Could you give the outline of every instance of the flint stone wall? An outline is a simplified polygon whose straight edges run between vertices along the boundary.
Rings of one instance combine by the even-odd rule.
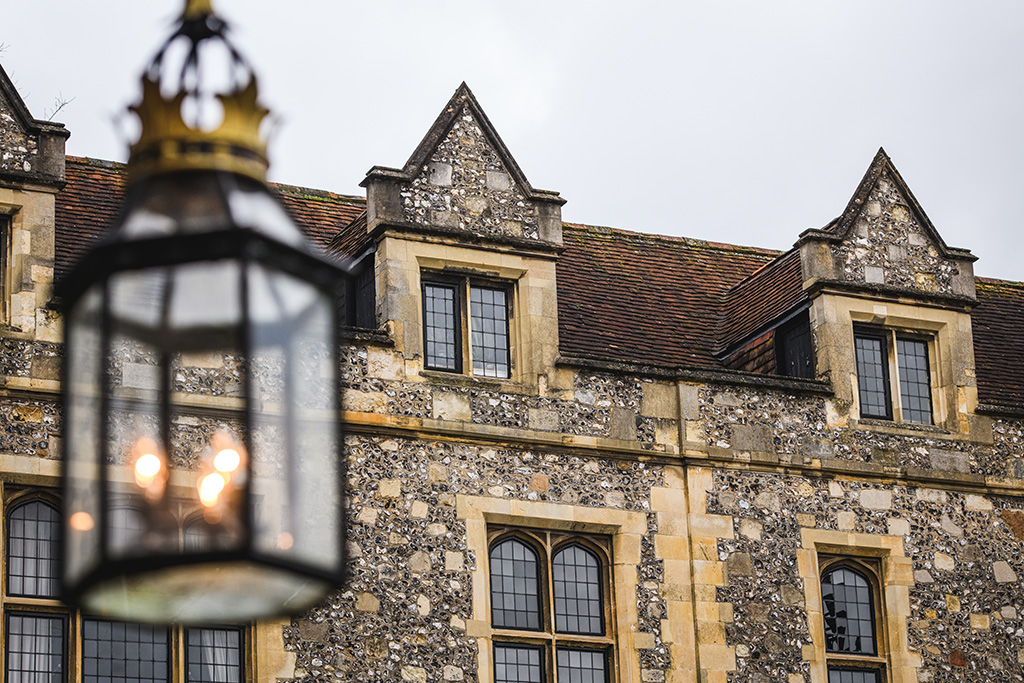
[[[811,680],[800,649],[811,642],[804,602],[804,587],[796,566],[801,527],[903,537],[906,555],[913,560],[915,585],[910,588],[909,648],[923,657],[917,680],[923,683],[947,683],[967,681],[1021,681],[1024,646],[1024,591],[1016,577],[1024,575],[1024,516],[1020,500],[958,493],[910,486],[841,481],[743,471],[718,471],[714,475],[714,491],[708,495],[708,513],[732,516],[737,538],[719,540],[719,559],[725,563],[725,585],[718,589],[718,602],[733,604],[733,622],[726,626],[727,643],[736,648],[737,669],[728,679],[734,683]]]
[[[481,236],[505,236],[535,240],[539,239],[538,211],[518,187],[472,114],[464,109],[419,175],[401,191],[404,215],[410,222],[465,230]]]
[[[286,648],[297,653],[296,680],[406,680],[414,674],[426,680],[476,680],[477,638],[466,634],[466,623],[473,618],[470,573],[481,559],[466,543],[466,529],[456,512],[456,495],[488,496],[648,512],[649,533],[642,544],[637,590],[639,630],[654,634],[654,647],[640,652],[643,667],[653,670],[669,666],[668,654],[660,639],[664,603],[660,590],[663,568],[654,554],[653,534],[657,532],[657,516],[649,511],[650,488],[665,484],[661,466],[443,442],[353,435],[347,439],[350,491],[349,549],[351,558],[349,585],[285,629]]]
[[[887,173],[883,173],[865,203],[848,239],[830,248],[839,276],[851,282],[880,285],[940,294],[958,294],[954,281],[959,272],[956,264],[943,258],[932,238],[919,223],[909,205]]]
[[[38,137],[27,134],[18,123],[14,113],[6,99],[0,96],[0,172],[9,171],[24,173],[31,173],[38,154]]]

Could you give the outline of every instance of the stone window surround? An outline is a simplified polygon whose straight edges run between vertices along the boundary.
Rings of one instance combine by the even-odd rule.
[[[803,659],[810,664],[811,683],[828,683],[828,658],[825,646],[824,619],[821,590],[822,555],[875,561],[880,565],[878,599],[882,614],[876,621],[879,626],[876,636],[879,652],[884,654],[887,660],[882,679],[887,683],[917,683],[917,671],[921,663],[920,655],[909,651],[907,621],[910,615],[909,588],[914,585],[912,559],[906,556],[902,537],[804,528],[801,532],[801,548],[798,552],[798,572],[803,581],[808,623],[812,644],[803,647]]]
[[[285,650],[283,629],[291,625],[291,618],[285,618],[254,622],[245,629],[242,645],[244,680],[275,680],[293,677],[297,653]],[[12,491],[12,483],[0,480],[0,529],[7,530],[6,516],[9,509],[22,500],[41,497],[49,502],[59,504],[57,498],[47,494],[59,485],[59,462],[50,460],[37,467],[24,461],[30,460],[21,456],[0,455],[0,470],[15,474],[19,491]],[[0,602],[0,626],[2,628],[6,602],[24,604],[35,612],[65,614],[77,621],[80,615],[77,611],[69,610],[55,600],[32,598],[4,598]],[[81,633],[80,624],[71,629],[71,639],[65,646],[69,654],[65,679],[71,681],[80,680],[80,646],[77,640]],[[185,680],[184,648],[178,641],[183,635],[183,629],[177,628],[172,633],[172,651],[174,658],[170,680],[174,683]],[[0,595],[6,596],[6,585],[0,585]]]
[[[889,302],[845,295],[821,294],[812,306],[812,328],[814,332],[819,376],[831,376],[836,398],[850,406],[849,427],[919,435],[922,431],[948,434],[952,437],[968,437],[966,418],[977,404],[970,314],[964,311],[921,305]],[[933,414],[933,425],[928,425],[858,418],[859,413],[854,346],[854,325],[864,325],[929,338],[928,355]]]
[[[854,323],[854,338],[863,337],[883,339],[882,348],[885,355],[886,375],[885,380],[887,384],[889,417],[875,416],[865,416],[861,418],[927,427],[935,425],[935,390],[938,384],[936,374],[933,368],[933,361],[936,357],[936,344],[934,335],[921,329],[909,330],[901,327],[887,326],[881,327]],[[929,374],[929,394],[932,423],[911,422],[904,417],[902,390],[902,383],[899,376],[899,354],[897,345],[900,340],[910,340],[925,343]],[[853,394],[857,404],[857,415],[861,414],[859,403],[860,397],[859,386],[855,386]],[[859,374],[857,380],[859,385]]]
[[[421,306],[422,326],[424,333],[422,354],[425,369],[429,371],[468,375],[488,380],[502,381],[514,377],[517,364],[515,360],[515,348],[512,342],[516,306],[514,305],[516,285],[514,281],[478,275],[465,271],[449,272],[427,271],[421,272],[420,281],[420,291],[425,305]],[[505,295],[506,323],[505,334],[508,376],[477,375],[473,370],[473,350],[471,318],[471,291],[478,288],[503,291]],[[454,316],[455,320],[456,368],[448,370],[426,367],[427,358],[426,345],[426,300],[425,285],[433,284],[453,288],[455,292]]]
[[[473,611],[472,620],[467,623],[467,634],[476,637],[478,644],[477,676],[480,683],[490,683],[494,680],[493,643],[490,621],[490,605],[488,525],[516,526],[584,534],[606,535],[611,538],[612,556],[610,568],[611,590],[605,602],[616,639],[610,663],[610,683],[640,680],[639,657],[628,636],[635,632],[638,621],[637,606],[637,565],[640,561],[640,538],[647,534],[647,513],[619,510],[465,495],[459,494],[457,498],[457,515],[466,525],[467,549],[475,555],[476,561],[472,571]]]
[[[489,264],[451,259],[442,259],[421,255],[417,257],[418,272],[415,291],[422,301],[424,283],[432,280],[478,284],[484,286],[505,288],[508,319],[509,378],[478,377],[484,381],[517,382],[522,374],[522,365],[519,358],[521,331],[519,292],[521,281],[527,273],[523,269],[502,267],[492,268]],[[424,370],[429,373],[437,372],[442,375],[460,374],[475,377],[471,372],[472,364],[468,323],[468,286],[462,288],[467,290],[457,306],[461,319],[462,370],[459,374],[446,371]],[[424,309],[421,302],[418,322],[420,330],[425,330]],[[421,333],[421,341],[416,353],[425,354],[425,335]],[[425,364],[425,356],[421,356]]]
[[[0,325],[10,325],[11,305],[13,253],[12,248],[16,216],[21,207],[0,203]]]

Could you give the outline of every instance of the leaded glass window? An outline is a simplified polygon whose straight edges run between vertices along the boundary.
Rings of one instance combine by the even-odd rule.
[[[556,632],[567,633],[601,635],[604,630],[599,561],[594,554],[581,546],[573,544],[560,549],[554,554],[552,563],[555,627]]]
[[[587,537],[561,532],[500,528],[490,532],[489,569],[495,679],[498,683],[522,681],[584,683],[606,683],[613,668],[614,632],[609,627],[608,601],[609,593],[609,538]]]
[[[821,584],[824,616],[826,650],[830,652],[874,655],[877,651],[875,640],[874,609],[871,586],[866,577],[851,568],[842,566],[823,573]]]
[[[928,364],[927,344],[923,341],[898,337],[896,342],[902,412],[902,416],[905,421],[922,424],[932,424],[932,419],[929,366]]]
[[[515,538],[510,538],[492,546],[490,557],[492,624],[498,628],[537,630],[541,628],[539,597],[539,565],[537,553],[527,544]]]
[[[7,589],[9,595],[22,597],[55,598],[58,593],[59,536],[60,516],[55,507],[39,498],[15,506],[9,513],[7,535]]]
[[[881,683],[880,674],[879,670],[871,670],[855,668],[830,668],[828,683]]]
[[[543,650],[538,647],[497,644],[494,649],[495,675],[495,683],[543,683]]]
[[[892,416],[889,395],[888,370],[888,362],[885,338],[881,336],[857,335],[855,339],[855,348],[860,407],[860,416],[888,419]]]
[[[32,614],[9,610],[6,617],[6,683],[62,683],[65,679],[65,646],[66,618],[62,615]]]
[[[471,353],[473,368],[473,374],[486,377],[507,378],[509,374],[509,337],[506,292],[502,289],[478,287],[470,287],[470,309]]]
[[[461,325],[458,307],[459,294],[456,285],[436,283],[423,283],[423,294],[425,355],[425,368],[457,372],[461,371],[461,352],[459,340],[459,332]]]
[[[82,619],[82,683],[163,683],[169,680],[169,657],[170,651],[167,629],[146,625],[116,622],[92,619]]]
[[[242,632],[237,629],[209,628],[188,628],[186,632],[186,664],[189,683],[240,683],[242,679]]]

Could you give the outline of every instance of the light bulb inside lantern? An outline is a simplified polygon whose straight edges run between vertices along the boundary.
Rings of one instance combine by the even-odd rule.
[[[238,451],[233,448],[225,448],[216,455],[213,462],[215,469],[221,472],[228,473],[232,472],[238,468],[241,459]]]
[[[220,494],[223,490],[226,483],[224,477],[220,474],[216,473],[212,473],[204,476],[200,479],[198,488],[200,501],[204,506],[211,507],[217,504]]]
[[[70,516],[69,521],[69,526],[76,531],[90,531],[94,526],[94,521],[91,515],[84,511],[77,511]]]

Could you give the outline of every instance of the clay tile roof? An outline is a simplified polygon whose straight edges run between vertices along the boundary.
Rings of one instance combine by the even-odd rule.
[[[972,321],[979,401],[983,403],[1020,408],[1024,407],[1024,283],[1018,283],[977,277],[976,288],[978,303],[971,313]]]
[[[560,352],[565,355],[675,367],[721,368],[713,354],[722,313],[720,304],[729,289],[779,254],[775,251],[735,246],[689,239],[649,235],[613,229],[564,224],[563,239],[566,248],[557,264]]]
[[[808,299],[804,292],[800,256],[798,251],[793,249],[773,260],[730,289],[725,298],[725,306],[719,343],[721,351],[728,352],[733,345],[762,330],[773,321]]]
[[[123,164],[86,158],[66,157],[66,185],[56,198],[55,274],[58,278],[65,274],[90,243],[99,237],[116,217],[124,195],[125,169]],[[272,184],[283,204],[297,224],[315,244],[326,250],[334,235],[364,211],[366,201],[362,198],[286,185]]]

